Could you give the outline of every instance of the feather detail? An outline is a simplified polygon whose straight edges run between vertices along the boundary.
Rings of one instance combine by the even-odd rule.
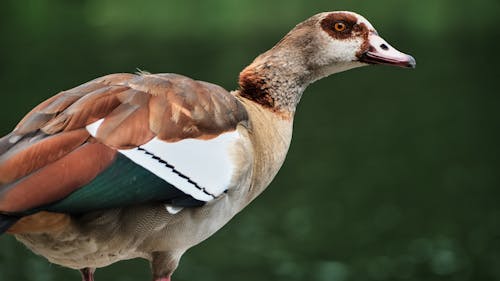
[[[149,96],[144,93],[131,90],[129,92],[136,92],[136,95],[128,99],[127,103],[123,103],[112,111],[109,115],[107,115],[95,136],[99,140],[104,142],[111,147],[120,148],[129,148],[136,147],[151,140],[154,136],[153,132],[149,129],[149,109],[147,106]]]
[[[7,135],[1,138],[0,139],[0,155],[4,154],[7,151],[19,141],[22,137],[22,136],[17,135],[13,132],[12,132]]]
[[[12,145],[8,151],[0,155],[0,184],[5,184],[14,181],[58,159],[72,151],[83,144],[87,140],[89,136],[88,132],[84,129],[81,129],[62,133],[54,135],[47,135],[40,133],[32,135],[28,135],[24,137],[16,143]],[[0,185],[0,195],[2,188]]]
[[[122,86],[106,86],[108,87],[101,88],[89,93],[76,101],[60,114],[45,124],[45,125],[40,129],[46,133],[51,134],[59,132],[63,130],[66,131],[83,127],[90,123],[107,115],[113,109],[120,105],[120,101],[118,99],[116,94],[126,91],[129,88]]]
[[[132,74],[125,74],[113,74],[101,77],[88,82],[72,89],[60,93],[43,102],[26,115],[15,128],[14,132],[20,135],[35,131],[42,127],[55,116],[66,109],[69,106],[82,97],[98,89],[111,85],[118,85],[135,76]]]
[[[33,173],[12,183],[2,187],[0,195],[0,210],[4,212],[21,212],[42,206],[64,198],[76,189],[83,186],[88,183],[110,164],[114,159],[116,151],[102,144],[97,143],[93,144],[88,143],[76,149],[70,153],[54,162],[47,165]]]

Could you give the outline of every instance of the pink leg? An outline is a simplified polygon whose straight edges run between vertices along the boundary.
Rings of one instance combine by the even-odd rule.
[[[82,281],[94,281],[94,276],[95,268],[83,268],[85,269],[81,269],[80,272],[82,276]]]
[[[153,278],[154,281],[171,281],[171,276],[178,264],[179,259],[181,255],[173,255],[168,252],[152,252],[151,266]]]

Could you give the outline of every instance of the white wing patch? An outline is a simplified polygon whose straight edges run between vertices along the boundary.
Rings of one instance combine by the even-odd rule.
[[[92,135],[94,138],[97,134],[97,131],[98,129],[101,125],[104,120],[104,118],[102,118],[86,126],[86,128],[90,135]]]
[[[155,138],[139,147],[131,149],[117,150],[122,154],[133,161],[174,186],[180,190],[198,200],[205,201],[210,201],[223,193],[228,187],[234,174],[236,168],[231,155],[232,149],[241,136],[237,131],[222,134],[215,138],[209,140],[187,139],[172,143],[163,141]],[[102,122],[102,119],[87,126],[89,133],[94,136]]]

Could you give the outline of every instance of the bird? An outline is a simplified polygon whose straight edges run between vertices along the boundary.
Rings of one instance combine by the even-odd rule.
[[[366,18],[356,13],[347,11],[333,11],[316,14],[295,26],[272,48],[258,56],[240,72],[236,91],[228,91],[217,85],[172,73],[151,74],[147,72],[109,74],[52,96],[31,110],[12,131],[0,139],[0,233],[12,235],[29,249],[53,263],[80,271],[83,281],[93,281],[95,270],[125,259],[141,258],[150,261],[153,281],[170,281],[182,255],[190,248],[209,238],[267,188],[282,166],[290,145],[296,108],[307,86],[320,79],[342,71],[369,65],[387,65],[414,69],[417,61],[411,56],[399,51],[384,40]]]

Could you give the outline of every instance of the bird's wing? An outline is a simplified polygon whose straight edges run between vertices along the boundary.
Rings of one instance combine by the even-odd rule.
[[[164,202],[177,206],[196,206],[212,200],[227,190],[238,168],[233,155],[233,148],[242,137],[237,128],[239,124],[246,125],[248,117],[246,110],[236,98],[221,87],[174,74],[113,74],[99,78],[50,98],[33,109],[10,134],[0,139],[0,214],[27,214],[42,210],[71,213],[79,213],[152,201]]]

